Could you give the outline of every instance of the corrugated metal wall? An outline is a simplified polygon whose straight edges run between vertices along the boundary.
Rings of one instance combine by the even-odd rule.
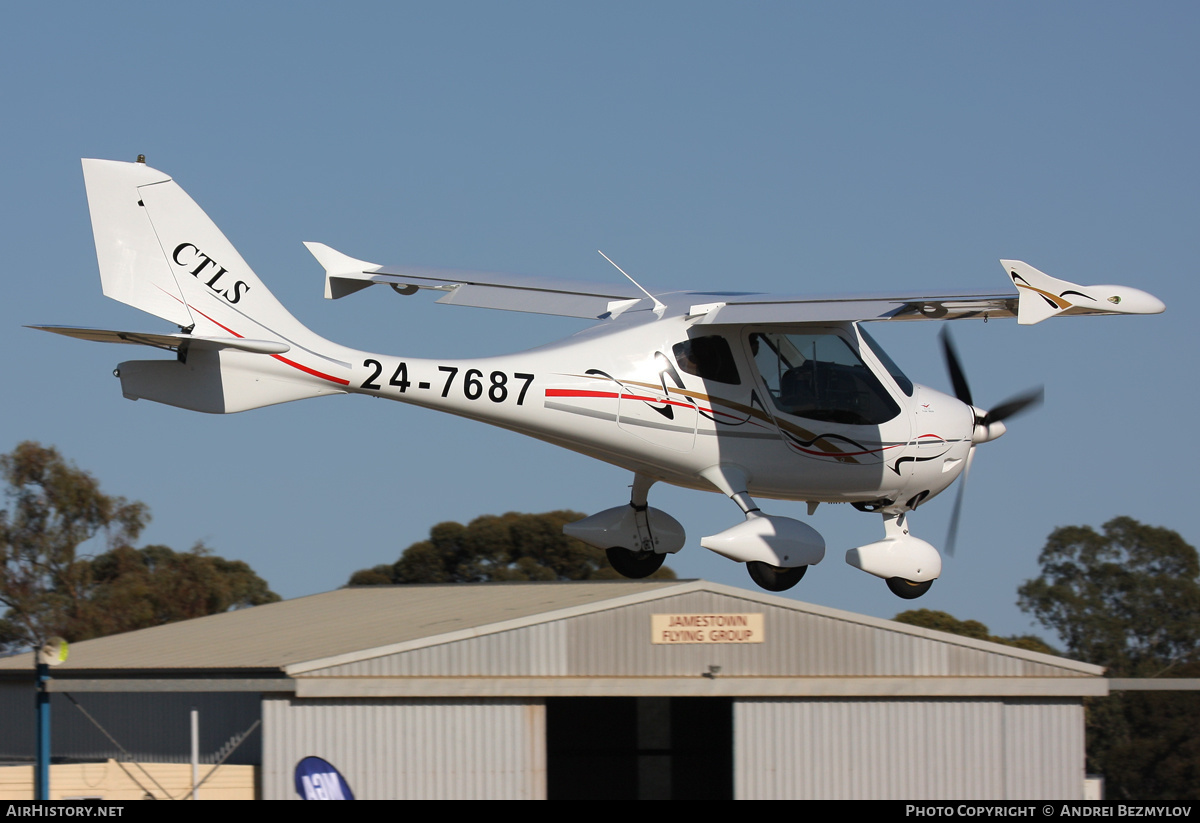
[[[903,799],[958,800],[1082,799],[1084,772],[1083,708],[1077,700],[833,699],[736,700],[734,703],[734,789],[737,799]],[[280,697],[264,699],[263,798],[294,799],[292,769],[304,755],[320,755],[338,767],[360,799],[532,799],[546,796],[545,706],[539,701],[478,700],[298,700]]]
[[[569,620],[557,620],[520,629],[494,633],[455,642],[440,644],[392,655],[382,656],[305,673],[305,677],[338,676],[342,677],[417,676],[563,676],[569,673],[565,670]]]
[[[1001,646],[980,649],[843,619],[772,606],[756,601],[709,592],[696,592],[389,655],[309,672],[307,676],[695,676],[716,664],[726,673],[744,676],[1058,676],[1079,676],[1079,672],[1005,653]],[[664,646],[650,644],[651,614],[668,613],[764,613],[766,641],[762,644],[692,645]]]
[[[1083,708],[1077,700],[746,700],[735,703],[735,795],[740,799],[906,799],[953,800],[1082,799],[1084,772]]]
[[[543,701],[426,699],[412,700],[296,700],[279,696],[263,699],[264,740],[263,799],[296,799],[292,770],[303,756],[317,755],[337,766],[359,799],[540,799],[546,794],[546,751],[545,710]]]
[[[1085,717],[1081,701],[1046,701],[1024,700],[1006,702],[1004,711],[1006,762],[1006,799],[1083,799],[1085,772]]]

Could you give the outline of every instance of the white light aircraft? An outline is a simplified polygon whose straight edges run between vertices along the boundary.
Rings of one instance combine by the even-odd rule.
[[[353,350],[317,336],[287,312],[203,211],[168,175],[137,162],[82,161],[104,294],[174,323],[178,333],[146,333],[54,326],[34,327],[87,340],[148,345],[176,352],[172,359],[122,361],[117,368],[123,395],[207,413],[230,413],[326,394],[367,394],[440,410],[516,431],[622,467],[633,473],[631,500],[566,527],[567,533],[606,551],[615,570],[628,577],[646,577],[685,545],[684,529],[671,515],[648,506],[647,494],[655,482],[724,493],[740,508],[740,523],[700,540],[702,546],[745,565],[756,584],[773,591],[787,590],[825,556],[824,539],[800,520],[763,513],[757,498],[807,501],[810,516],[820,502],[845,502],[883,517],[884,539],[847,551],[847,563],[884,580],[894,593],[909,600],[926,592],[942,570],[939,552],[909,531],[909,513],[965,476],[976,447],[1005,433],[1004,420],[1040,400],[1040,389],[986,410],[976,408],[952,343],[942,336],[955,397],[912,383],[867,332],[864,322],[1016,317],[1019,324],[1034,324],[1056,315],[1162,313],[1163,302],[1138,289],[1108,285],[1082,286],[1052,278],[1021,261],[1001,261],[1013,289],[841,296],[774,296],[749,292],[648,292],[635,282],[595,283],[367,263],[315,242],[305,244],[325,270],[325,297],[335,300],[379,283],[404,296],[433,289],[440,303],[595,319],[594,327],[560,342],[518,354],[458,360],[418,359]],[[946,550],[951,550],[962,490],[961,482]]]

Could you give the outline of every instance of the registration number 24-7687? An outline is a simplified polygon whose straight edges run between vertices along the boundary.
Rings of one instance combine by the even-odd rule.
[[[465,398],[469,400],[477,400],[486,395],[491,402],[504,403],[515,393],[516,405],[523,405],[529,387],[534,379],[534,375],[526,373],[513,373],[511,387],[509,373],[502,371],[493,371],[486,375],[478,369],[468,369],[462,373],[462,381],[455,381],[461,370],[456,366],[439,366],[438,371],[445,375],[441,390],[441,397],[448,397],[457,382]],[[379,382],[384,372],[383,363],[373,359],[365,359],[362,365],[372,371],[359,387],[384,392],[384,386]],[[386,384],[403,394],[415,385],[410,381],[406,362],[400,361]],[[415,384],[417,390],[431,390],[431,382],[419,381]]]

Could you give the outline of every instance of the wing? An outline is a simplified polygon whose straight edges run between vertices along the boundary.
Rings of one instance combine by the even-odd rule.
[[[1000,291],[924,290],[900,293],[809,295],[735,295],[707,303],[690,305],[687,314],[701,324],[793,323],[806,322],[841,322],[879,320],[957,319],[971,317],[1011,317],[1017,314],[1019,294]],[[695,295],[711,298],[715,295]]]
[[[721,293],[673,292],[654,295],[675,315],[683,314],[701,324],[840,322],[879,320],[939,320],[975,317],[1015,317],[1025,326],[1058,314],[1152,314],[1164,311],[1163,303],[1148,293],[1128,287],[1111,285],[1083,286],[1051,277],[1021,261],[1001,260],[1014,288],[1010,290],[932,290],[861,295],[777,295],[737,292]],[[385,283],[404,295],[424,288],[446,292],[438,303],[560,315],[593,319],[610,319],[632,309],[650,309],[653,301],[631,285],[540,278],[488,272],[412,267],[385,267],[352,258],[318,242],[305,244],[326,270],[325,298],[336,299],[377,283]]]
[[[320,243],[306,242],[306,246],[326,271],[325,298],[337,299],[377,283],[387,284],[401,294],[411,294],[422,288],[446,292],[437,303],[595,319],[615,317],[647,298],[629,284],[592,282],[523,276],[504,273],[407,266],[385,267],[352,258]]]
[[[693,304],[687,311],[698,323],[723,324],[870,321],[875,320],[944,320],[977,317],[997,318],[1016,317],[1020,325],[1032,325],[1055,315],[1154,314],[1164,311],[1165,305],[1154,296],[1135,288],[1113,285],[1085,286],[1054,278],[1021,261],[1001,260],[1014,286],[1014,290],[984,291],[933,290],[884,294],[808,296],[738,295],[705,304]]]

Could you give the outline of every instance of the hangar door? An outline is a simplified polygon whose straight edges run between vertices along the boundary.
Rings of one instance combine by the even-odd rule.
[[[731,698],[618,697],[614,698],[547,698],[546,703],[547,745],[547,794],[549,799],[733,799],[733,707]]]

